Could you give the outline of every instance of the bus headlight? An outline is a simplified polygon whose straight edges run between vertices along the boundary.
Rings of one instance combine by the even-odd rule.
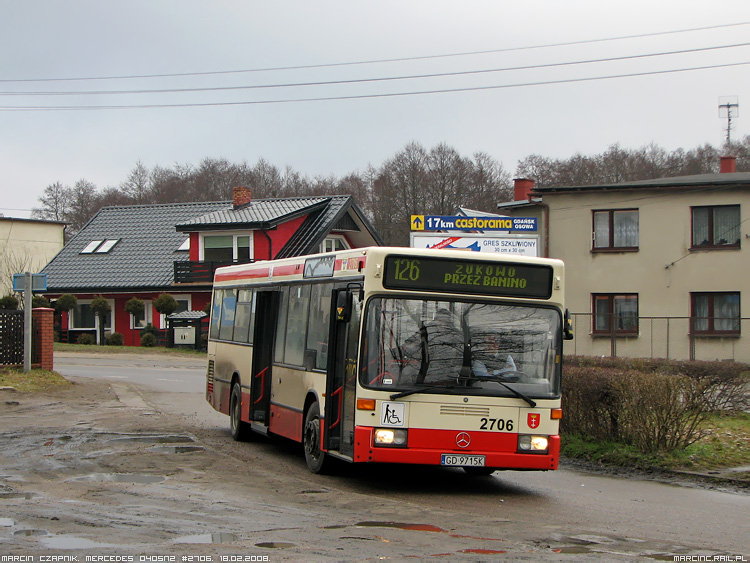
[[[374,435],[374,445],[384,447],[406,447],[408,434],[406,429],[376,428]]]
[[[527,435],[519,435],[518,440],[518,452],[523,453],[537,453],[542,454],[547,453],[549,444],[547,436]]]

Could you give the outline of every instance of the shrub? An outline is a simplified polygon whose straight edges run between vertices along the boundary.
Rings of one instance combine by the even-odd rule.
[[[79,335],[76,342],[79,344],[86,345],[91,345],[95,344],[96,340],[95,339],[91,334],[85,333],[80,335]]]
[[[19,301],[12,293],[0,298],[0,309],[7,310],[16,310],[18,307]]]
[[[124,343],[124,338],[122,334],[117,332],[113,332],[107,339],[107,345],[114,346],[122,346]]]
[[[156,338],[154,334],[149,332],[144,334],[141,338],[141,347],[154,347],[156,343]]]
[[[139,331],[139,334],[142,339],[146,334],[150,334],[155,335],[157,329],[150,323],[143,328]]]
[[[161,314],[168,315],[172,314],[177,308],[178,304],[174,297],[171,294],[163,293],[153,302],[154,309]]]
[[[701,422],[714,410],[742,406],[747,399],[744,393],[749,366],[740,364],[721,362],[681,362],[661,360],[643,360],[608,358],[569,358],[564,367],[563,402],[565,413],[562,423],[562,432],[596,440],[612,440],[632,445],[643,453],[654,453],[682,449],[701,438]]]
[[[59,312],[68,311],[76,307],[77,303],[77,298],[71,294],[67,293],[62,295],[54,302],[55,309]]]
[[[39,296],[35,295],[32,299],[32,308],[50,308],[50,302],[47,298],[43,296]]]
[[[128,301],[125,305],[125,311],[130,314],[136,316],[142,314],[145,309],[145,305],[144,301],[134,297]]]

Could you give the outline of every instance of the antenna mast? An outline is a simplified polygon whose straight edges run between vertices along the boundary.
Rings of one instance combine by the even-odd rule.
[[[719,98],[719,117],[722,118],[726,117],[727,121],[726,134],[726,147],[730,146],[731,140],[732,119],[739,116],[739,111],[738,96],[723,96]]]

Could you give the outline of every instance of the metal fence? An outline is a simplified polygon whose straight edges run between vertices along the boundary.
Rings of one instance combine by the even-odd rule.
[[[611,357],[622,357],[685,360],[732,360],[740,362],[750,363],[750,344],[744,335],[750,334],[750,318],[740,318],[740,336],[695,335],[691,328],[691,317],[639,317],[637,334],[594,334],[592,314],[586,313],[571,313],[575,339],[565,343],[565,353],[569,355]]]
[[[0,310],[0,365],[22,365],[24,362],[24,312],[20,310]]]

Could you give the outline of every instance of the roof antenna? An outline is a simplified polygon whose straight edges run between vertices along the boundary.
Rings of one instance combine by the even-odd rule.
[[[723,96],[719,98],[719,117],[722,118],[726,117],[727,121],[726,136],[726,145],[728,148],[731,144],[730,138],[732,126],[732,119],[739,116],[738,96]]]

